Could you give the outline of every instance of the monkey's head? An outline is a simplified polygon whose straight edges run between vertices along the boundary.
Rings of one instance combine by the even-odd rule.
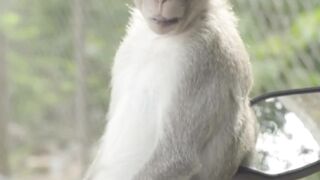
[[[185,30],[192,22],[196,18],[201,14],[208,5],[208,0],[134,0],[135,5],[140,11],[144,17],[150,29],[159,34],[179,33]]]

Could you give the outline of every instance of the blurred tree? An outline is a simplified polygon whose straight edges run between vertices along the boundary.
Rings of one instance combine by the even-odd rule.
[[[9,102],[7,82],[7,76],[6,55],[6,41],[4,35],[3,35],[0,30],[0,178],[2,176],[1,175],[8,176],[10,175],[9,167],[7,143],[7,125],[9,118],[8,111],[9,113]]]
[[[83,171],[86,166],[88,158],[88,154],[87,147],[88,149],[87,131],[88,133],[87,126],[87,114],[86,83],[86,76],[85,53],[85,36],[84,23],[85,19],[84,14],[84,2],[86,1],[80,0],[74,0],[72,8],[73,12],[73,30],[74,36],[73,40],[74,44],[73,49],[74,47],[74,56],[76,63],[76,86],[75,107],[76,107],[75,111],[75,115],[77,123],[77,129],[80,146],[80,150],[81,166]]]

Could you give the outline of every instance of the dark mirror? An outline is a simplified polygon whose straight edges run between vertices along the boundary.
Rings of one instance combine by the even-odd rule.
[[[320,93],[313,93],[315,94],[294,95],[275,98],[269,98],[254,105],[253,108],[257,117],[260,127],[255,151],[250,159],[244,166],[261,173],[273,176],[285,173],[303,168],[320,160]]]

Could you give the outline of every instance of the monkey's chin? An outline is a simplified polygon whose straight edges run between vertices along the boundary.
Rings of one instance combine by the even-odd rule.
[[[176,32],[179,22],[178,20],[171,21],[165,22],[156,22],[151,20],[151,21],[148,22],[149,28],[157,34],[161,35],[168,34],[172,34]]]

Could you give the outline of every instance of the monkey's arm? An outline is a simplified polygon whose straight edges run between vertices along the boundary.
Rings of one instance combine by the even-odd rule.
[[[235,104],[232,100],[229,89],[223,85],[217,85],[213,77],[202,77],[197,79],[191,79],[189,83],[180,89],[180,90],[172,101],[166,120],[164,120],[163,135],[154,153],[152,158],[138,174],[135,178],[135,180],[185,180],[189,179],[199,171],[201,167],[199,160],[199,153],[209,138],[212,138],[217,131],[223,121],[229,119],[236,113],[230,112],[230,108],[236,110]]]

